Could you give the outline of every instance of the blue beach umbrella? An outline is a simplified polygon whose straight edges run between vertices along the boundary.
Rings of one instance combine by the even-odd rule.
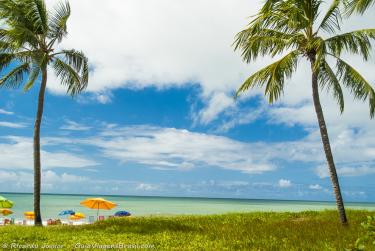
[[[61,212],[60,211],[59,216],[74,215],[75,213],[75,211],[71,210],[66,210]]]
[[[131,213],[130,213],[126,211],[119,211],[115,213],[115,216],[120,217],[131,216]]]

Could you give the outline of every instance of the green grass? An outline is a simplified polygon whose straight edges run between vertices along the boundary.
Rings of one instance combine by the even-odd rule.
[[[337,211],[325,211],[323,212],[282,213],[251,213],[204,216],[145,217],[137,217],[109,220],[86,226],[53,226],[40,228],[36,227],[12,226],[0,227],[0,245],[5,242],[8,246],[12,243],[39,245],[39,249],[43,244],[64,245],[64,249],[73,250],[77,243],[92,245],[96,243],[102,245],[121,244],[146,244],[153,245],[155,250],[289,250],[343,250],[351,246],[360,235],[364,233],[359,223],[366,221],[366,215],[374,215],[374,212],[362,211],[348,211],[349,226],[339,225]],[[370,248],[366,250],[375,250]]]

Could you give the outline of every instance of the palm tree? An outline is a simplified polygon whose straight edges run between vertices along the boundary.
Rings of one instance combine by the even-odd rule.
[[[237,34],[235,42],[235,50],[241,50],[244,61],[248,63],[262,56],[269,55],[273,56],[282,55],[280,59],[251,75],[238,90],[237,95],[251,88],[265,86],[265,94],[268,98],[270,103],[276,102],[283,93],[285,81],[296,71],[299,58],[307,59],[311,66],[312,91],[313,101],[318,121],[321,137],[339,212],[340,219],[343,224],[347,224],[347,219],[335,165],[332,153],[327,129],[319,96],[319,89],[327,88],[338,102],[341,112],[344,112],[344,98],[342,88],[345,87],[349,89],[356,99],[369,100],[370,113],[371,119],[375,114],[375,92],[369,82],[347,62],[340,57],[344,53],[360,54],[364,60],[368,60],[371,47],[370,39],[375,39],[375,29],[368,29],[358,30],[324,38],[340,30],[341,21],[340,0],[334,0],[329,9],[322,18],[322,22],[317,22],[322,0],[268,0],[250,23],[247,28]],[[331,67],[329,63],[333,61],[336,63],[335,67]],[[320,34],[324,33],[325,37]]]
[[[369,8],[373,5],[374,5],[375,1],[373,0],[344,0],[345,7],[348,13],[348,14],[352,14],[353,12],[357,12],[361,14],[362,14]]]
[[[40,84],[39,89],[38,105],[34,129],[34,201],[35,225],[42,225],[40,206],[41,178],[40,135],[40,130],[42,119],[45,93],[47,82],[47,67],[51,66],[55,73],[61,80],[61,84],[67,86],[67,92],[71,95],[75,95],[83,90],[87,87],[89,70],[88,65],[88,59],[82,52],[74,50],[65,50],[55,51],[56,47],[67,34],[67,21],[70,15],[70,7],[67,2],[58,4],[53,11],[47,11],[45,4],[43,0],[2,0],[0,3],[0,17],[3,23],[0,29],[0,71],[8,71],[0,80],[0,87],[16,88],[23,86],[24,91],[29,91],[35,84]]]

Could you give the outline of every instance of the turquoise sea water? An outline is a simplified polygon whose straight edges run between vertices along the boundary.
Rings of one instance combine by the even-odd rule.
[[[217,214],[233,212],[272,211],[278,212],[285,211],[296,211],[336,209],[334,202],[289,201],[269,200],[224,199],[194,198],[147,197],[129,196],[99,196],[77,195],[42,195],[41,201],[42,213],[43,219],[57,218],[60,211],[70,209],[90,215],[96,216],[96,211],[88,209],[80,205],[81,201],[87,198],[91,198],[102,197],[119,205],[115,209],[108,211],[101,210],[99,215],[113,215],[116,211],[123,210],[130,211],[134,216],[151,215],[169,215],[192,214]],[[22,218],[25,211],[33,211],[33,194],[11,194],[1,193],[1,195],[13,201],[15,204],[12,209],[15,213],[11,216],[17,218]],[[347,208],[371,210],[375,210],[375,203],[346,203]]]

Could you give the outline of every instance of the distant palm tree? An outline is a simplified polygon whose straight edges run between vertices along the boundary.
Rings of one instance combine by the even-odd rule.
[[[357,12],[362,14],[369,8],[375,4],[375,0],[344,0],[345,7],[348,12],[348,14],[352,14],[353,12]]]
[[[16,88],[23,86],[24,91],[28,91],[36,84],[40,84],[37,110],[34,131],[34,201],[35,225],[42,225],[40,206],[41,178],[40,137],[40,128],[42,120],[45,93],[47,81],[47,67],[51,66],[55,73],[61,80],[61,84],[67,86],[67,92],[72,95],[79,93],[87,87],[89,70],[88,65],[88,59],[82,52],[74,50],[65,50],[55,51],[55,47],[67,34],[67,21],[70,15],[70,7],[68,3],[60,3],[53,11],[48,12],[43,0],[2,0],[0,3],[0,17],[3,24],[0,27],[0,71],[8,71],[0,80],[0,87]]]
[[[375,39],[375,29],[364,29],[333,36],[328,38],[321,36],[321,32],[332,34],[340,30],[341,20],[340,4],[342,0],[335,0],[322,18],[321,22],[317,23],[319,13],[323,10],[319,9],[324,1],[318,0],[268,0],[246,29],[237,34],[235,42],[235,50],[241,50],[244,61],[248,63],[260,56],[272,55],[272,57],[286,53],[282,58],[255,73],[248,78],[238,90],[237,95],[251,88],[265,86],[265,94],[271,103],[275,102],[283,93],[285,81],[296,71],[299,58],[305,58],[310,62],[312,74],[312,87],[313,101],[318,121],[323,145],[336,198],[340,219],[343,224],[347,224],[347,219],[329,139],[328,133],[319,97],[319,88],[326,88],[333,93],[333,97],[337,100],[340,110],[344,112],[344,99],[342,86],[348,88],[356,99],[369,100],[370,113],[371,119],[375,114],[375,92],[369,82],[364,79],[361,74],[340,57],[344,52],[362,55],[364,60],[368,60],[371,47],[370,39]],[[328,59],[336,62],[336,68],[331,68]]]

